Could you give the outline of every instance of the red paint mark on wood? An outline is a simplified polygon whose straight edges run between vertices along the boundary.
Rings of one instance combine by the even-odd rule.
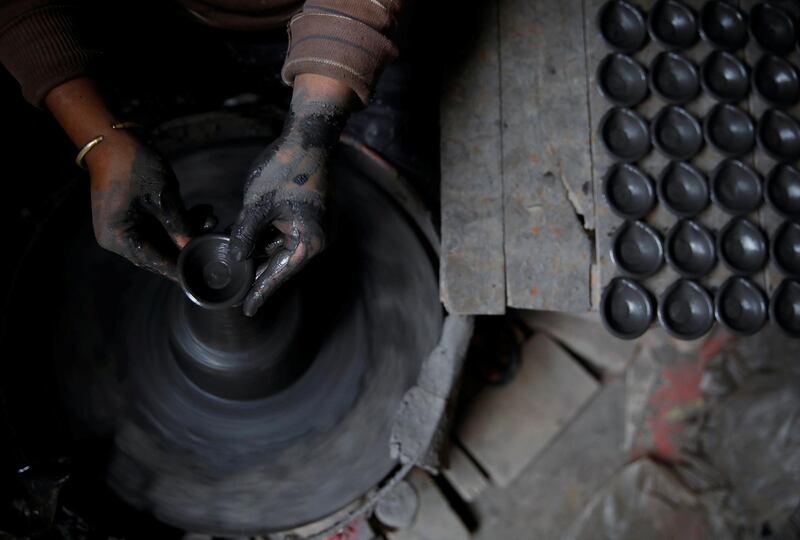
[[[660,459],[670,463],[682,462],[679,440],[684,428],[684,422],[688,414],[699,405],[702,399],[700,384],[707,360],[698,355],[697,359],[686,363],[664,367],[661,374],[661,385],[649,398],[650,413],[648,422],[652,436],[653,452]]]
[[[637,446],[632,449],[631,459],[649,456],[666,463],[677,463],[682,461],[681,450],[681,439],[685,424],[689,417],[694,414],[702,403],[701,381],[708,363],[737,338],[719,327],[703,341],[695,355],[676,356],[673,363],[660,367],[659,385],[649,397],[644,420],[646,427],[644,431],[646,437],[638,442]]]
[[[718,329],[702,344],[700,351],[700,358],[704,363],[706,363],[732,342],[736,340],[736,336],[723,329]]]
[[[538,226],[535,226],[531,228],[531,231],[533,235],[539,235],[541,232],[542,228]]]
[[[530,294],[533,298],[534,297],[538,296],[539,292],[539,291],[538,287],[535,286],[530,288]]]

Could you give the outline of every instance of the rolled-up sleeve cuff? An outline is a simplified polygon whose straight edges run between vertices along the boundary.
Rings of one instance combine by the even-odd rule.
[[[292,19],[289,24],[290,46],[282,72],[284,83],[291,85],[298,74],[309,73],[327,76],[344,82],[356,93],[363,103],[368,103],[373,87],[383,67],[396,57],[397,51],[391,40],[380,31],[366,22],[345,14],[310,10],[306,9]]]
[[[63,6],[56,5],[42,7],[23,14],[8,22],[0,31],[0,60],[20,84],[24,97],[34,105],[40,106],[49,91],[64,82],[88,73],[93,69],[101,55],[99,50],[86,46],[78,21],[80,8],[73,6]]]

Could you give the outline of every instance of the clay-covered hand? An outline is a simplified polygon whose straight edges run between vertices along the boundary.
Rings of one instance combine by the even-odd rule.
[[[136,265],[173,279],[177,279],[176,261],[178,252],[189,240],[186,214],[179,196],[177,181],[168,164],[155,152],[145,146],[128,131],[112,128],[120,121],[112,113],[98,86],[93,79],[84,76],[70,79],[50,90],[43,101],[78,149],[99,135],[104,139],[87,153],[84,161],[89,168],[93,224],[96,237],[101,246],[128,259]]]
[[[174,280],[177,276],[176,264],[178,252],[190,239],[185,208],[179,196],[177,180],[168,163],[157,153],[130,136],[122,134],[103,141],[90,155],[92,159],[89,163],[93,225],[97,241],[104,248],[125,257],[136,265]]]
[[[327,183],[327,162],[331,151],[338,139],[347,116],[346,108],[334,100],[316,100],[296,86],[291,108],[282,135],[264,151],[251,171],[245,190],[243,208],[233,228],[231,250],[233,257],[240,260],[264,251],[269,259],[258,268],[255,282],[245,299],[243,308],[245,315],[252,316],[272,293],[302,268],[324,248],[326,239],[323,224]]]

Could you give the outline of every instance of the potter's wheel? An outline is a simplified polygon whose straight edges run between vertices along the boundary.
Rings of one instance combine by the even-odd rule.
[[[54,348],[61,393],[73,434],[81,438],[113,438],[107,470],[108,483],[125,502],[168,523],[188,530],[225,535],[255,534],[292,528],[327,516],[364,494],[388,475],[396,465],[388,454],[391,425],[405,391],[415,383],[422,362],[435,345],[441,332],[442,317],[433,263],[410,220],[390,196],[345,157],[331,168],[336,198],[331,210],[335,224],[328,250],[263,308],[255,321],[244,321],[237,312],[219,315],[211,324],[192,329],[193,310],[202,309],[190,303],[177,285],[145,272],[98,248],[90,232],[89,217],[64,244],[64,260],[53,261],[52,271],[64,275],[66,294],[53,307],[59,314]],[[242,140],[203,148],[184,148],[170,156],[188,206],[211,202],[220,221],[219,231],[229,226],[240,206],[243,174],[265,141]],[[243,349],[270,357],[270,374],[258,386],[239,392],[239,382],[214,386],[213,377],[176,359],[176,343],[195,337],[211,347],[225,347],[225,325],[235,325],[250,341]]]

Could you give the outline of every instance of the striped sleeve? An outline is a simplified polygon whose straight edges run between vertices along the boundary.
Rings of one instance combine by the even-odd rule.
[[[86,34],[81,27],[81,5],[43,0],[9,0],[0,7],[0,61],[19,82],[24,96],[32,104],[39,106],[51,89],[71,79],[89,73],[99,57],[101,52],[86,43]]]
[[[294,16],[289,23],[289,49],[282,73],[283,81],[290,85],[298,74],[309,73],[327,76],[340,80],[349,85],[364,103],[368,102],[375,83],[382,69],[397,56],[397,51],[389,35],[393,29],[401,7],[401,0],[307,0],[301,12]]]

